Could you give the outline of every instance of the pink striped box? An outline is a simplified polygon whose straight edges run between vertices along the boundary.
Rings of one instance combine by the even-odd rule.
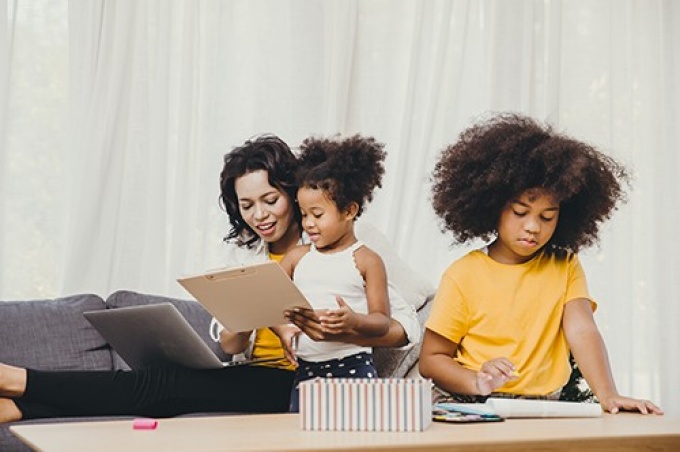
[[[300,415],[302,430],[361,431],[423,431],[432,423],[432,381],[423,379],[327,379],[319,378],[300,383]]]

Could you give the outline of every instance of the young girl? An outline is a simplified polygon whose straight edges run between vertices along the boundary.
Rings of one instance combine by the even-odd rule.
[[[589,145],[559,134],[529,118],[516,115],[500,115],[465,130],[457,143],[445,149],[434,169],[433,207],[458,242],[495,236],[487,247],[470,253],[453,263],[443,274],[427,324],[420,357],[420,373],[435,382],[435,400],[482,401],[488,396],[557,399],[570,374],[569,355],[571,351],[585,378],[604,410],[613,413],[624,410],[663,414],[652,402],[621,396],[615,387],[604,343],[593,319],[596,304],[588,292],[585,276],[576,252],[597,241],[600,223],[609,218],[624,194],[620,183],[628,178],[624,168]]]
[[[363,138],[357,135],[346,139],[308,139],[303,142],[300,155],[297,199],[302,216],[302,225],[311,242],[289,252],[281,264],[317,311],[322,328],[342,339],[343,335],[355,332],[369,336],[382,336],[388,331],[390,314],[386,272],[382,259],[355,237],[354,222],[363,212],[365,204],[371,200],[374,188],[381,186],[385,153],[382,146],[372,138]],[[298,386],[300,382],[317,377],[352,377],[372,378],[377,377],[370,347],[355,345],[346,341],[317,342],[293,329],[280,328],[281,336],[290,359],[298,362],[291,399],[291,411],[298,411]],[[295,352],[291,348],[292,335],[298,338]]]

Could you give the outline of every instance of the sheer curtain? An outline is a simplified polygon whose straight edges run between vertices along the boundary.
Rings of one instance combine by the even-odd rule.
[[[0,300],[43,298],[90,291],[105,296],[119,288],[185,297],[174,280],[178,275],[218,266],[228,222],[218,205],[218,177],[224,153],[254,134],[272,131],[294,145],[310,134],[361,133],[373,135],[387,144],[388,156],[385,184],[364,216],[390,237],[396,249],[435,285],[447,264],[477,244],[454,247],[430,209],[429,175],[440,150],[473,121],[496,111],[520,111],[551,122],[560,130],[588,140],[628,165],[635,175],[628,201],[604,228],[600,246],[584,252],[582,257],[592,292],[600,305],[596,317],[607,342],[620,391],[657,400],[671,413],[680,414],[679,365],[673,357],[680,346],[680,287],[677,276],[680,248],[673,236],[679,229],[678,124],[680,61],[680,7],[674,1],[433,1],[408,0],[132,1],[4,0],[0,10]]]

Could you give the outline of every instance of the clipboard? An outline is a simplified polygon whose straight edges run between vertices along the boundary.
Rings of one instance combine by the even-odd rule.
[[[233,332],[249,331],[255,329],[289,323],[283,315],[284,310],[296,307],[314,309],[277,262],[269,261],[268,262],[212,271],[192,276],[178,278],[177,281],[227,329]]]

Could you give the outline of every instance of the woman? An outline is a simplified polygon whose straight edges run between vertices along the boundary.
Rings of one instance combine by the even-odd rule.
[[[158,367],[128,371],[41,371],[0,364],[0,422],[43,417],[108,415],[136,415],[164,417],[193,412],[247,412],[258,413],[287,411],[294,373],[291,364],[282,359],[258,366],[243,366],[212,370],[200,370],[177,367]],[[288,145],[277,137],[268,135],[248,141],[225,156],[224,166],[221,176],[221,200],[229,216],[232,227],[227,239],[236,243],[230,249],[228,260],[230,264],[249,263],[269,258],[278,260],[302,240],[299,212],[294,202],[296,160]],[[418,341],[420,332],[414,310],[392,289],[390,294],[393,317],[388,332],[380,338],[369,338],[356,333],[344,339],[367,346],[399,346]],[[247,353],[255,358],[283,356],[279,339],[268,328],[252,332],[230,332],[220,328],[218,341],[225,352],[233,354]],[[322,332],[312,314],[309,318],[295,317],[292,321],[315,340],[333,340],[333,336]]]

